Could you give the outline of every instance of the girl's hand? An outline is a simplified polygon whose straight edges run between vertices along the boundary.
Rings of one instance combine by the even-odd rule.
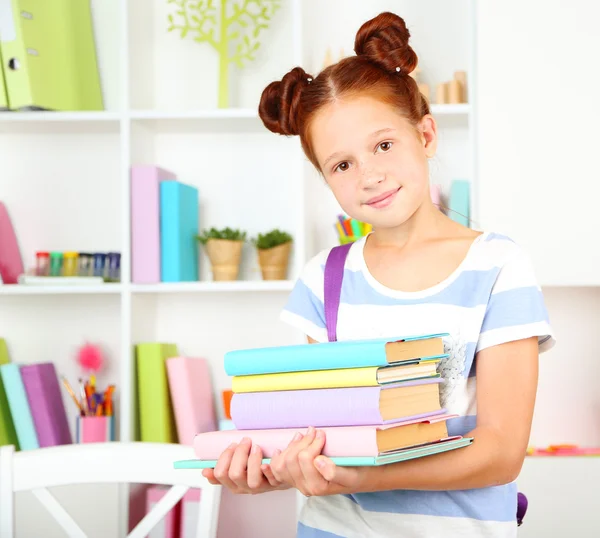
[[[211,483],[216,485],[220,484],[237,494],[256,494],[281,489],[285,489],[289,487],[284,485],[275,478],[269,465],[262,465],[263,452],[258,445],[253,445],[250,439],[244,437],[238,446],[234,443],[221,454],[214,469],[203,469],[202,473]]]
[[[304,438],[299,432],[283,452],[275,452],[271,461],[271,466],[275,479],[297,489],[306,496],[322,496],[340,493],[349,493],[356,492],[358,487],[367,471],[363,468],[337,467],[329,458],[320,455],[325,443],[325,435],[323,431],[310,427]]]

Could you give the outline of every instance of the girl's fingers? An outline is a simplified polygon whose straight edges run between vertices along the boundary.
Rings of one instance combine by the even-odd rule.
[[[248,490],[247,477],[248,458],[252,443],[249,438],[244,438],[237,447],[232,457],[231,464],[229,470],[229,478],[237,487],[243,490]]]
[[[278,481],[275,477],[272,470],[270,465],[268,464],[264,464],[261,466],[261,470],[263,474],[266,478],[269,483],[272,487],[280,487],[282,483]]]
[[[237,445],[236,443],[232,443],[221,455],[218,460],[213,473],[214,478],[223,486],[233,490],[237,489],[236,485],[232,481],[229,476],[231,460]]]
[[[319,430],[316,435],[314,441],[305,449],[300,452],[298,456],[298,461],[301,473],[303,477],[305,487],[308,492],[313,495],[323,495],[327,489],[328,482],[318,470],[315,466],[315,458],[320,455],[325,443],[325,436],[323,431]]]
[[[252,445],[247,465],[247,485],[250,490],[255,490],[265,485],[265,478],[261,469],[263,455],[261,448],[257,445]]]

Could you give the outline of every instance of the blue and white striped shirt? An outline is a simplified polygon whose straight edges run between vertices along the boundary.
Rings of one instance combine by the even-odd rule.
[[[414,292],[397,291],[383,286],[370,274],[363,257],[364,237],[351,247],[346,262],[338,315],[337,336],[341,340],[435,333],[450,333],[444,342],[449,357],[440,364],[439,371],[444,381],[441,387],[441,405],[459,417],[448,420],[449,435],[464,435],[476,427],[476,382],[475,355],[480,350],[509,341],[538,336],[540,353],[550,349],[555,343],[543,297],[527,253],[510,238],[494,233],[486,232],[476,238],[459,267],[443,281],[425,290]],[[402,490],[308,498],[305,504],[298,525],[298,537],[473,537],[516,537],[517,486],[512,483],[494,487],[456,491],[414,491]],[[323,301],[323,272],[329,248],[320,252],[307,263],[280,317],[317,341],[327,341]]]

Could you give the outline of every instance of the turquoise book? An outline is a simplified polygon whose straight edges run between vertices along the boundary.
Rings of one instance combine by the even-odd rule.
[[[341,341],[233,350],[224,355],[224,369],[228,376],[237,376],[321,370],[390,366],[440,359],[446,357],[443,339],[446,333],[360,340]]]
[[[0,366],[0,377],[5,390],[9,408],[11,413],[19,444],[20,450],[31,450],[39,448],[39,443],[30,407],[21,375],[19,365],[15,363],[11,363]]]
[[[450,212],[449,216],[452,220],[470,228],[470,185],[468,181],[464,180],[453,180],[451,186],[449,200],[449,206]]]
[[[160,202],[161,282],[186,282],[199,280],[198,242],[196,238],[199,231],[199,197],[197,188],[178,181],[160,181]]]

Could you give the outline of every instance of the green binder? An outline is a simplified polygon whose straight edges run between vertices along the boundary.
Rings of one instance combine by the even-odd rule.
[[[13,445],[17,451],[21,447],[19,447],[17,435],[2,379],[0,377],[0,446],[7,445]],[[5,340],[0,337],[0,365],[9,364],[10,360]]]
[[[0,110],[8,110],[8,101],[4,77],[2,57],[1,50],[0,46]]]
[[[175,343],[146,342],[135,345],[136,357],[139,427],[139,439],[144,442],[174,443],[178,442],[174,413],[170,396],[170,391],[166,366],[166,359],[178,356],[178,349]]]
[[[89,0],[0,0],[0,50],[2,58],[8,105],[11,110],[44,110],[67,111],[104,110],[100,77],[97,62],[91,11]]]

